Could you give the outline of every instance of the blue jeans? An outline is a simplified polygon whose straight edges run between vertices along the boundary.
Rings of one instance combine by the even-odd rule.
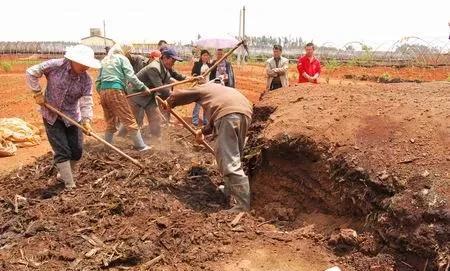
[[[196,102],[193,110],[192,119],[192,123],[196,126],[200,125],[199,124],[199,114],[201,106],[201,105],[197,103]],[[204,109],[203,112],[203,125],[206,126],[208,122],[206,118],[206,115]]]

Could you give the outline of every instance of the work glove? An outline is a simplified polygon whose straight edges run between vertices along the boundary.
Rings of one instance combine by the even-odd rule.
[[[35,92],[33,95],[34,98],[36,103],[39,105],[43,106],[45,102],[44,96],[42,92],[43,91],[38,91],[40,92]]]
[[[198,143],[200,144],[204,142],[205,138],[203,134],[201,129],[199,129],[195,131],[195,138],[197,142]]]
[[[82,127],[86,130],[83,130],[83,131],[86,135],[90,136],[92,131],[93,131],[91,124],[91,121],[88,119],[83,119],[81,122]]]

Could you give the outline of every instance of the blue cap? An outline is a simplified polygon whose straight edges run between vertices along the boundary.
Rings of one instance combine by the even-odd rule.
[[[172,58],[179,61],[183,61],[183,59],[179,56],[177,55],[176,51],[172,48],[167,48],[165,49],[161,52],[164,56]]]

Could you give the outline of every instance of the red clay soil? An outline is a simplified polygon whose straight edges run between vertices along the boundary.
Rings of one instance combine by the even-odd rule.
[[[279,221],[283,229],[296,229],[305,223],[311,215],[324,214],[339,218],[331,230],[326,227],[319,230],[338,255],[348,259],[357,270],[372,270],[374,260],[378,260],[379,270],[446,270],[449,266],[450,211],[448,205],[450,198],[450,99],[450,83],[429,83],[346,85],[308,85],[288,88],[269,93],[256,105],[247,158],[252,181],[253,207],[257,213],[268,220]]]
[[[35,103],[25,82],[25,74],[26,64],[15,64],[12,71],[8,73],[0,71],[0,118],[15,117],[21,118],[39,128],[42,132],[41,134],[44,142],[38,146],[30,148],[19,149],[16,156],[11,157],[1,158],[0,169],[0,176],[5,174],[14,169],[34,161],[35,158],[46,153],[50,150],[45,134],[40,113],[38,111],[39,107]],[[249,99],[254,102],[259,100],[260,93],[264,88],[264,83],[250,77],[248,79],[244,77],[248,69],[236,67],[236,72],[238,79],[238,86]],[[97,93],[94,90],[94,124],[93,126],[95,131],[103,131],[105,127],[103,119],[103,113]],[[183,63],[176,66],[183,74],[190,74],[190,63]],[[185,116],[190,117],[192,110],[192,106],[176,109]],[[89,72],[94,81],[97,76],[97,71],[91,69]],[[41,79],[41,85],[45,86],[45,79]]]
[[[443,81],[447,80],[450,75],[450,67],[432,67],[428,68],[416,67],[406,67],[402,68],[388,67],[369,67],[371,68],[361,67],[343,66],[334,71],[330,74],[325,68],[323,77],[326,77],[328,75],[332,78],[339,78],[344,79],[346,75],[350,75],[358,77],[364,76],[371,77],[381,77],[385,76],[393,78],[398,78],[404,80],[408,80],[415,81],[413,80],[424,81]]]
[[[191,144],[192,138],[178,126],[164,131],[162,143],[150,141],[156,148],[145,155],[132,151],[127,143],[119,141],[119,147],[145,164],[147,169],[141,171],[115,154],[94,143],[89,143],[76,175],[78,188],[71,192],[62,191],[62,185],[57,180],[50,153],[34,162],[0,178],[0,270],[145,270],[321,270],[337,265],[344,270],[445,270],[448,266],[449,211],[446,202],[450,199],[449,180],[450,157],[449,84],[442,82],[415,84],[350,84],[343,80],[335,85],[303,85],[270,93],[257,105],[245,159],[251,178],[253,210],[233,226],[231,222],[236,216],[223,212],[227,205],[222,195],[215,189],[221,180],[212,156],[200,147]],[[42,128],[40,117],[24,83],[23,71],[0,75],[0,117],[18,116]],[[261,66],[235,67],[239,86],[254,103],[264,88],[264,71]],[[101,131],[103,127],[101,107],[96,96],[95,130]],[[190,69],[187,64],[178,68],[186,74]],[[190,108],[183,108],[179,110],[188,116]],[[1,158],[1,169],[8,158]]]

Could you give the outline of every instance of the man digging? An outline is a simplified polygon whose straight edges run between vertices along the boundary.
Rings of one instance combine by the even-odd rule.
[[[61,111],[76,121],[80,121],[83,126],[89,133],[92,129],[90,124],[93,116],[92,81],[86,71],[90,68],[100,68],[100,62],[94,58],[94,50],[84,45],[78,45],[68,48],[63,58],[49,60],[37,65],[30,67],[26,72],[26,77],[27,83],[33,92],[37,104],[41,105],[41,111],[45,128],[49,142],[54,152],[54,158],[58,171],[58,178],[64,181],[66,189],[71,189],[76,187],[72,173],[76,163],[82,156],[83,141],[81,129],[71,124],[43,105],[47,103]],[[45,75],[47,82],[45,93],[43,93],[39,84],[39,78]]]
[[[169,84],[175,80],[180,81],[186,79],[186,76],[180,74],[173,69],[173,67],[176,61],[182,61],[182,57],[179,57],[174,49],[168,48],[163,51],[160,59],[152,62],[135,75],[149,88],[154,88]],[[150,134],[156,138],[160,138],[161,134],[161,121],[160,114],[158,113],[154,95],[150,95],[133,97],[130,102],[132,110],[137,120],[137,123],[142,127],[144,115],[138,113],[143,109],[148,119]],[[168,88],[157,91],[161,98],[165,99],[170,96],[171,88]],[[166,120],[169,120],[168,115],[165,115]]]
[[[245,141],[247,131],[251,122],[252,110],[252,104],[236,89],[213,83],[199,85],[193,89],[185,90],[176,90],[160,105],[165,109],[173,108],[177,106],[193,103],[197,103],[201,105],[207,116],[209,121],[208,125],[197,131],[196,136],[197,141],[202,142],[205,135],[212,133],[215,140],[214,153],[219,169],[223,176],[225,187],[218,187],[225,195],[228,199],[230,195],[235,198],[237,204],[228,211],[235,212],[248,211],[250,207],[250,190],[248,177],[246,176],[241,163]]]

